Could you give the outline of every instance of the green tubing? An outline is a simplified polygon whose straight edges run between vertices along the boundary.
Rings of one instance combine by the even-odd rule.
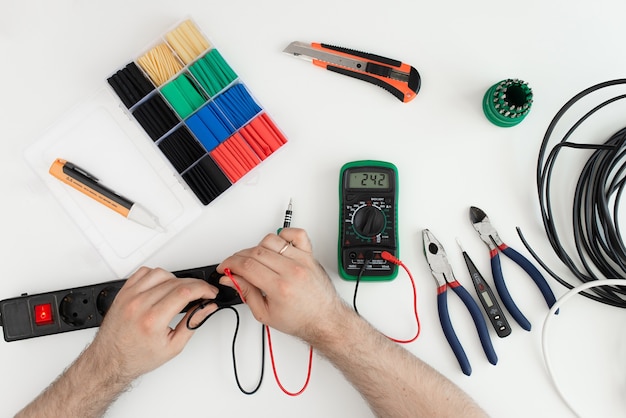
[[[217,50],[213,49],[191,66],[190,71],[208,94],[212,97],[237,78],[236,74],[226,62]]]
[[[525,81],[517,79],[507,79],[495,84],[485,93],[483,100],[483,111],[488,120],[494,124],[501,127],[511,127],[520,123],[527,115],[531,109],[533,98],[532,90]]]
[[[207,98],[212,98],[225,88],[229,84],[237,78],[236,74],[222,57],[216,49],[213,49],[188,68],[189,73],[184,73],[168,83],[161,88],[161,92],[171,106],[182,119],[184,119],[195,111],[206,102]],[[205,94],[200,91],[204,90]]]
[[[192,113],[202,105],[206,100],[193,83],[187,74],[182,74],[182,75],[171,81],[162,88],[161,91],[163,95],[178,114],[183,119]]]

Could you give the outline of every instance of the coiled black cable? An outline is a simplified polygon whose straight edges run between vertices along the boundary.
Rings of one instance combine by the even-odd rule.
[[[567,102],[555,116],[547,129],[540,148],[537,165],[537,186],[542,219],[547,236],[552,247],[558,257],[578,280],[585,282],[610,278],[626,278],[626,247],[623,242],[617,217],[620,203],[626,182],[626,127],[613,134],[604,144],[584,144],[568,142],[573,133],[587,120],[598,111],[611,104],[626,98],[626,94],[615,96],[600,103],[575,122],[561,139],[546,156],[548,145],[560,120],[575,103],[592,93],[605,88],[626,83],[626,79],[618,79],[597,84],[582,91]],[[551,181],[557,157],[564,148],[592,150],[592,154],[583,167],[574,192],[572,215],[572,229],[576,254],[571,254],[563,247],[555,222],[555,216],[552,206]],[[599,286],[581,294],[593,300],[617,307],[626,308],[626,288],[619,286]],[[560,277],[541,260],[528,244],[518,227],[518,233],[523,243],[532,255],[552,277],[568,289],[572,289],[575,285]]]

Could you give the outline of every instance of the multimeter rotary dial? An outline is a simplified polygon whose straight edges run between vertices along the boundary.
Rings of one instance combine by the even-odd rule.
[[[363,238],[369,238],[377,236],[384,231],[386,223],[386,217],[382,210],[376,206],[364,204],[356,208],[352,215],[352,225],[357,235]]]

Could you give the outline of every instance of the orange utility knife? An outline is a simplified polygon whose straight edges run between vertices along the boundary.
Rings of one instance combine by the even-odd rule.
[[[322,43],[314,43],[292,42],[285,48],[283,52],[312,61],[316,65],[331,71],[372,83],[388,91],[404,103],[409,102],[416,96],[421,86],[421,78],[418,72],[414,67],[396,60],[369,53],[362,52],[346,48],[334,46]]]

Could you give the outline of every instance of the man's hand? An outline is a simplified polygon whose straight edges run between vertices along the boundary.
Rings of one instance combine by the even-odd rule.
[[[137,377],[156,368],[180,353],[193,334],[186,326],[188,314],[172,329],[170,323],[188,303],[198,299],[213,299],[217,293],[216,288],[201,280],[177,278],[172,274],[161,269],[153,269],[142,267],[125,282],[107,313],[94,340],[62,375],[30,404],[17,414],[18,418],[47,416],[62,417],[101,417],[110,405],[128,386]],[[217,309],[212,303],[196,314],[194,320],[200,321]]]
[[[486,415],[470,398],[451,382],[406,350],[400,347],[381,334],[342,301],[336,292],[327,274],[313,256],[311,244],[305,231],[286,227],[279,235],[269,234],[256,247],[238,252],[221,263],[217,268],[221,273],[226,268],[230,269],[255,317],[261,322],[284,332],[301,338],[310,344],[334,364],[360,392],[368,402],[377,416],[392,417],[425,416],[446,416],[481,417]],[[232,285],[227,277],[222,284]]]
[[[186,327],[187,314],[172,330],[169,323],[189,302],[199,299],[213,299],[218,291],[212,286],[201,280],[176,278],[173,274],[164,270],[142,267],[129,278],[116,297],[105,317],[91,348],[104,352],[112,360],[118,362],[120,374],[133,379],[158,367],[180,353],[194,333]],[[194,321],[200,321],[215,310],[215,305],[209,305],[195,315]]]
[[[230,269],[241,288],[243,297],[258,321],[284,332],[301,338],[313,344],[328,331],[331,323],[327,320],[344,307],[324,269],[313,256],[311,242],[303,229],[284,228],[279,235],[269,234],[255,247],[240,251],[223,261],[216,269],[221,273],[226,268]],[[224,285],[234,286],[227,277],[221,281]]]

